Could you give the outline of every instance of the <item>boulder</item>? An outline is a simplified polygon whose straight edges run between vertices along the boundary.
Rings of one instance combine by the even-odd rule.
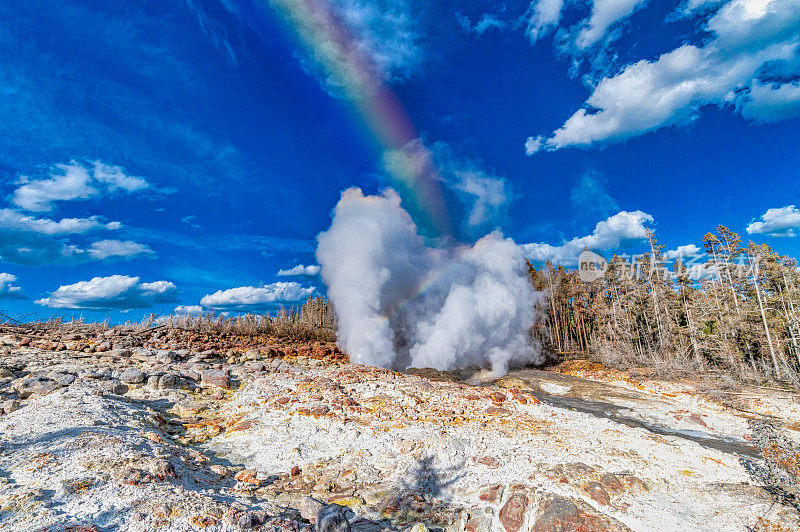
[[[343,508],[337,505],[333,504],[324,507],[318,512],[316,520],[316,532],[350,532],[350,525]]]
[[[498,517],[504,529],[509,532],[517,532],[521,530],[525,522],[525,516],[530,501],[528,497],[525,493],[517,492],[519,493],[512,493],[500,511]]]
[[[558,530],[575,530],[621,532],[629,532],[628,527],[612,518],[599,514],[587,504],[570,498],[546,493],[539,507],[539,512],[535,522],[531,528],[531,532],[550,532]]]
[[[200,375],[201,386],[214,386],[219,388],[228,389],[230,386],[230,381],[228,373],[222,370],[203,370]]]
[[[19,409],[20,405],[20,401],[11,399],[12,400],[7,400],[0,403],[0,411],[5,414],[9,414]]]
[[[146,380],[147,376],[144,372],[135,368],[128,368],[120,373],[119,379],[124,383],[129,384],[141,384]]]

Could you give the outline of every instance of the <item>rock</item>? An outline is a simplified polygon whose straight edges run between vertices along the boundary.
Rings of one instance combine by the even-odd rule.
[[[230,382],[227,372],[220,370],[203,370],[200,376],[201,386],[214,386],[225,389],[229,388]]]
[[[500,511],[498,515],[500,522],[506,531],[511,532],[516,532],[522,529],[525,521],[525,516],[529,503],[529,499],[527,495],[523,493],[512,493]]]
[[[343,508],[337,505],[327,505],[318,512],[316,520],[316,532],[350,532],[350,525]]]
[[[128,368],[121,372],[119,377],[122,382],[128,384],[140,384],[144,382],[147,376],[144,372],[135,368]]]
[[[179,378],[174,374],[166,373],[168,374],[161,375],[158,380],[158,389],[165,389],[176,388],[179,382]]]
[[[310,521],[316,521],[319,514],[325,506],[324,503],[316,499],[307,496],[302,499],[298,507],[301,517]]]
[[[479,499],[485,502],[496,503],[500,500],[502,496],[503,488],[501,484],[495,484],[481,489],[479,492]]]
[[[264,363],[257,361],[247,361],[244,366],[250,370],[256,372],[265,371],[267,367]]]
[[[172,463],[166,460],[156,460],[149,469],[152,474],[161,480],[165,479],[167,477],[177,478],[176,472]]]
[[[227,475],[227,469],[226,467],[219,464],[214,464],[210,466],[209,467],[210,470],[218,475],[223,477]]]
[[[608,474],[603,475],[600,481],[605,487],[612,490],[613,492],[618,493],[623,490],[623,486],[621,482],[617,476],[611,473],[606,473]]]
[[[645,481],[633,475],[626,475],[624,478],[628,491],[639,492],[645,492],[649,491],[649,487]]]
[[[17,400],[11,399],[12,400],[7,400],[0,403],[0,411],[7,415],[19,409],[21,403]]]
[[[22,399],[28,398],[32,395],[46,395],[61,387],[61,385],[55,381],[43,377],[29,376],[17,381],[13,387]]]
[[[546,494],[539,506],[539,515],[531,528],[531,532],[544,532],[582,530],[580,531],[593,531],[625,532],[629,531],[628,527],[609,517],[598,515],[588,504],[566,497],[550,494]]]
[[[104,341],[94,346],[94,351],[97,352],[106,352],[111,350],[111,344],[108,342]]]
[[[51,372],[47,377],[57,382],[63,386],[68,386],[74,382],[77,376],[71,374],[63,373]]]
[[[610,497],[608,493],[604,488],[599,482],[594,481],[587,484],[583,489],[592,499],[601,504],[606,505],[610,504]]]
[[[112,379],[114,380],[104,381],[99,383],[99,387],[102,392],[106,394],[121,395],[126,394],[129,390],[129,386],[119,381],[120,380]]]
[[[247,483],[257,485],[261,483],[257,476],[257,471],[250,469],[243,469],[236,474],[234,478],[238,481]]]
[[[164,351],[162,350],[157,353],[155,357],[156,360],[164,364],[168,364],[176,361],[176,353],[173,351]]]

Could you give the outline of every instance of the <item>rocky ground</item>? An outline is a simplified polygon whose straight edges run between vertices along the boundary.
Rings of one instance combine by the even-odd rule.
[[[580,362],[567,363],[547,371],[520,369],[497,381],[489,373],[416,370],[404,374],[352,364],[331,344],[294,345],[269,339],[158,328],[138,332],[89,327],[70,329],[6,328],[0,346],[0,530],[397,530],[504,531],[539,530],[799,530],[795,481],[800,467],[797,440],[800,405],[791,391],[717,384],[699,379],[667,382]]]

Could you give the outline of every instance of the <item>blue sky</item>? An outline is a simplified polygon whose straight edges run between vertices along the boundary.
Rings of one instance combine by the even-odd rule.
[[[138,319],[147,314],[205,310],[268,310],[325,290],[314,265],[315,236],[330,224],[330,213],[343,189],[356,185],[371,194],[388,185],[386,147],[373,136],[338,79],[301,40],[285,9],[292,1],[219,0],[99,1],[0,2],[0,184],[0,309],[11,315]],[[645,226],[651,226],[668,250],[701,242],[702,235],[722,224],[757,242],[767,242],[782,253],[799,256],[800,154],[800,2],[796,0],[692,0],[672,3],[635,0],[467,2],[435,2],[428,0],[315,0],[347,28],[351,45],[395,93],[420,135],[417,141],[436,160],[460,239],[468,242],[497,226],[523,246],[534,261],[549,257],[569,265],[585,245],[605,254],[639,249]]]

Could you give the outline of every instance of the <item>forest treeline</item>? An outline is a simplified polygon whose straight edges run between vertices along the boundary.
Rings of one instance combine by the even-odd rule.
[[[796,259],[780,255],[765,244],[742,244],[740,236],[723,226],[703,237],[703,257],[668,259],[652,232],[648,232],[649,252],[633,257],[614,256],[608,262],[606,271],[590,283],[581,279],[580,272],[547,262],[539,270],[528,264],[531,281],[546,296],[538,303],[541,313],[533,333],[548,351],[559,357],[589,356],[616,367],[651,366],[661,375],[696,371],[721,370],[741,380],[756,381],[781,381],[800,385],[800,278]]]

